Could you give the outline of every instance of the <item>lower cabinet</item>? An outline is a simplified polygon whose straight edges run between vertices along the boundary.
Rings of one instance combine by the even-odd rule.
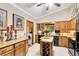
[[[62,47],[68,47],[68,37],[64,36],[59,36],[59,46]]]
[[[26,41],[21,41],[23,42],[16,43],[15,46],[15,56],[25,56],[26,54]]]
[[[10,46],[8,46],[0,49],[0,55],[3,56],[14,56],[14,46],[12,45]]]
[[[0,56],[25,56],[28,50],[28,40],[24,40],[24,41],[19,42],[9,46],[3,47],[5,48],[0,48]]]

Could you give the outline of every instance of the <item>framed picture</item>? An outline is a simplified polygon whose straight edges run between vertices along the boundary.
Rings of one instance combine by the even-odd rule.
[[[24,29],[23,25],[24,27],[24,17],[14,14],[13,15],[13,29],[16,30],[23,30]]]
[[[6,10],[0,9],[0,30],[6,30],[7,22],[7,11]]]

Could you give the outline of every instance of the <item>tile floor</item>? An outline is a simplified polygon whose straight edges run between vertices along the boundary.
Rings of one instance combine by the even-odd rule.
[[[70,55],[67,48],[59,47],[53,46],[53,51],[54,55],[52,56],[70,56]],[[34,45],[30,47],[27,54],[25,55],[28,56],[40,56],[40,44],[36,43]]]

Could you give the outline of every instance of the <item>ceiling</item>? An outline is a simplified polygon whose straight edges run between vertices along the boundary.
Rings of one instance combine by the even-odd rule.
[[[70,6],[72,4],[66,3],[61,3],[61,5],[62,6],[58,7],[52,4],[52,6],[48,9],[50,10],[46,10],[46,4],[44,4],[38,7],[37,6],[38,3],[14,3],[15,6],[21,8],[21,10],[25,11],[26,12],[31,16],[37,19],[38,18],[45,17],[45,16],[50,14],[53,13],[57,12],[58,11],[66,8]]]

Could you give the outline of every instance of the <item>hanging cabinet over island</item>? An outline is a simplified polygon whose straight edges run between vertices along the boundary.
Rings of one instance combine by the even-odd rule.
[[[1,43],[0,44],[0,55],[3,56],[25,56],[28,50],[28,39],[25,35],[24,37],[18,39],[5,42]]]

